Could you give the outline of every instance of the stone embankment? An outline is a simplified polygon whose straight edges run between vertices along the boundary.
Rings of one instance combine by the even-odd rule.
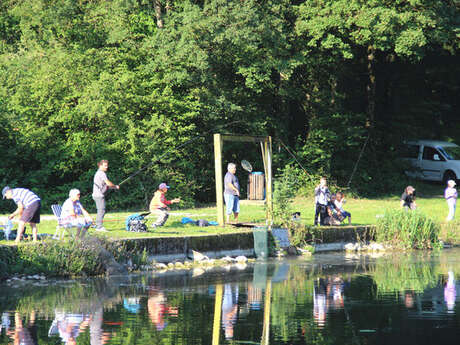
[[[122,252],[133,258],[128,260],[126,266],[128,270],[135,269],[135,265],[129,264],[134,261],[135,257],[146,256],[148,262],[156,264],[149,266],[155,269],[164,268],[191,268],[196,265],[190,263],[209,265],[219,264],[220,261],[227,262],[234,260],[241,262],[256,255],[255,231],[261,231],[252,229],[243,232],[208,235],[173,237],[131,238],[113,240],[112,243]],[[312,251],[317,252],[332,250],[350,250],[349,243],[360,243],[372,241],[374,232],[371,226],[344,226],[340,227],[326,227],[314,228],[313,232],[308,233],[306,241],[312,243]],[[108,274],[121,274],[123,271],[112,256],[103,251],[106,256],[100,256],[104,262],[102,266],[107,266],[104,271]],[[12,256],[12,252],[17,250],[17,246],[0,246],[0,264],[7,264]],[[267,250],[275,255],[281,252],[277,240],[268,232],[266,247],[272,247]],[[306,251],[297,251],[295,247],[286,248],[286,254],[305,253]],[[20,263],[27,270],[27,265]],[[197,255],[201,255],[201,259],[197,259]]]
[[[167,262],[192,259],[192,251],[197,251],[210,258],[219,258],[227,256],[234,257],[242,255],[252,258],[255,254],[254,248],[255,246],[253,233],[252,229],[244,232],[213,235],[190,236],[178,237],[163,237],[128,239],[122,239],[118,240],[128,252],[141,252],[145,250],[148,254],[150,258],[158,262]],[[341,226],[339,227],[324,227],[316,228],[314,235],[309,235],[308,241],[311,241],[315,252],[334,250],[345,250],[346,243],[368,242],[373,240],[373,226]]]

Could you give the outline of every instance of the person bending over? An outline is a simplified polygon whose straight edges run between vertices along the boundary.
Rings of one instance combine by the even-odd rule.
[[[8,216],[8,219],[12,219],[19,214],[20,218],[19,220],[17,234],[15,242],[19,243],[23,235],[25,224],[29,223],[32,229],[33,236],[33,240],[37,242],[37,224],[40,223],[40,219],[41,199],[33,192],[25,188],[12,188],[5,186],[2,191],[3,199],[13,199],[17,206],[17,210]]]
[[[153,228],[160,227],[164,225],[167,220],[169,216],[168,210],[170,210],[169,205],[174,203],[178,203],[182,200],[180,198],[176,198],[172,200],[167,200],[165,195],[170,187],[165,183],[161,183],[158,188],[153,197],[150,203],[149,209],[151,213],[155,214],[158,216],[156,221],[152,225]]]
[[[401,208],[405,208],[406,210],[410,209],[411,210],[415,210],[417,206],[416,205],[415,201],[416,197],[416,193],[415,188],[411,186],[407,186],[404,191],[401,197],[400,202]]]

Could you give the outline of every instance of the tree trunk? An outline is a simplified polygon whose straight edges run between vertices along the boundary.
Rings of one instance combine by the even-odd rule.
[[[367,50],[367,68],[369,80],[367,86],[367,97],[368,101],[367,114],[367,121],[366,126],[370,129],[375,128],[375,108],[376,86],[376,81],[374,65],[375,53],[375,49],[370,45]]]
[[[162,16],[162,8],[160,0],[154,0],[154,4],[155,12],[157,27],[161,29],[164,26]]]

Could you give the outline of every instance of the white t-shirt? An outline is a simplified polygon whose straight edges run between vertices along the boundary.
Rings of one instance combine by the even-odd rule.
[[[344,212],[343,205],[344,198],[343,200],[342,198],[342,201],[335,200],[334,203],[336,207],[340,212]]]
[[[83,215],[81,202],[77,200],[74,203],[69,197],[64,203],[62,207],[61,218],[64,219],[69,217],[74,214],[78,216],[82,216]]]

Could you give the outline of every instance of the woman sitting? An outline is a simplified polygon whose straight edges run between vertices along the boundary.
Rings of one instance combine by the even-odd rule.
[[[62,207],[61,218],[63,223],[66,228],[73,227],[77,228],[76,236],[75,237],[76,239],[83,238],[93,221],[91,217],[88,212],[84,209],[79,200],[80,198],[80,191],[77,189],[72,189],[69,193],[69,197],[64,203]]]

